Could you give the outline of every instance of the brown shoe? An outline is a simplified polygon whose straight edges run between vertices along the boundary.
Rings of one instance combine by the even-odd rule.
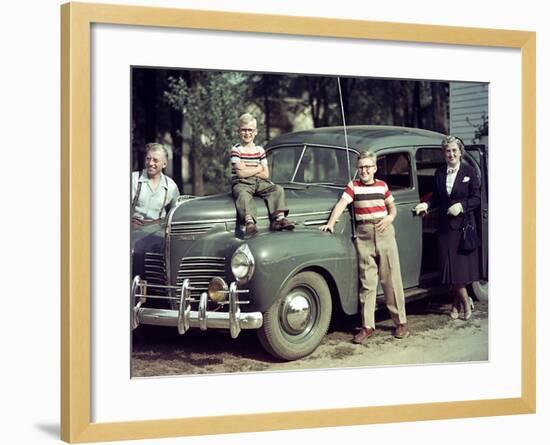
[[[367,339],[373,336],[375,332],[375,330],[369,327],[362,327],[359,332],[359,333],[354,336],[352,341],[357,344],[361,344],[365,343]]]
[[[272,230],[278,231],[287,230],[292,230],[295,228],[295,224],[284,218],[281,219],[273,221],[271,226]]]
[[[257,232],[257,228],[255,223],[251,221],[250,221],[245,224],[245,233],[247,236],[251,236],[256,234]]]
[[[408,329],[406,324],[399,324],[395,329],[393,333],[394,338],[402,339],[407,337],[410,335],[410,331]]]

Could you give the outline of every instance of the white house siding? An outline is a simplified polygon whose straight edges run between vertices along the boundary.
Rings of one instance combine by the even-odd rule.
[[[483,115],[488,116],[488,95],[489,85],[485,83],[457,82],[450,82],[449,114],[450,134],[459,137],[466,143],[474,143],[474,137],[477,127],[481,125]]]

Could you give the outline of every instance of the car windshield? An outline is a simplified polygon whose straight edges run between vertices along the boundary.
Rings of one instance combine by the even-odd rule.
[[[296,145],[275,148],[268,151],[267,156],[271,179],[277,183],[290,183],[344,185],[349,181],[349,171],[353,176],[358,153],[349,150],[349,164],[351,168],[347,168],[348,157],[345,149],[317,146]]]

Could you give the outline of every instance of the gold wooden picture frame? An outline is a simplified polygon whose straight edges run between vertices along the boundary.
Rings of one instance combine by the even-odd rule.
[[[535,33],[531,32],[312,18],[95,4],[69,3],[61,6],[61,164],[61,392],[61,438],[69,443],[153,438],[369,424],[380,423],[534,413],[536,405],[536,322],[535,301],[536,247],[535,164]],[[91,415],[91,236],[91,24],[113,24],[307,36],[475,46],[519,49],[521,53],[522,137],[521,158],[522,162],[521,299],[521,396],[516,398],[328,409],[271,413],[263,413],[106,423],[92,422]]]

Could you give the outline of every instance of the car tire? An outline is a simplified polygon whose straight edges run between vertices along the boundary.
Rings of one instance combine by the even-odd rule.
[[[326,282],[322,276],[315,272],[308,271],[299,273],[289,280],[282,290],[273,304],[263,315],[263,326],[257,331],[260,342],[267,352],[280,359],[289,361],[298,359],[308,355],[316,349],[326,334],[330,323],[332,311],[332,303],[330,291]]]
[[[470,295],[478,301],[488,301],[488,281],[481,280],[472,283],[468,286],[468,290]]]

